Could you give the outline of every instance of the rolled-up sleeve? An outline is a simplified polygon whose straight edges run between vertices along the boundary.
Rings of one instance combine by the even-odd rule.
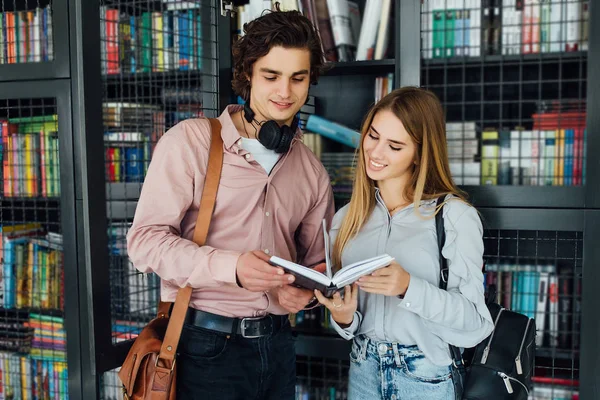
[[[198,163],[206,164],[208,160],[208,145],[204,154],[193,154],[187,141],[185,121],[170,129],[160,140],[155,149],[143,186],[132,225],[128,232],[127,239],[128,254],[136,268],[142,272],[154,272],[163,280],[180,287],[189,286],[194,288],[217,287],[226,284],[236,284],[236,266],[240,253],[235,251],[220,250],[209,246],[199,246],[192,241],[181,237],[181,222],[188,210],[193,205],[195,184],[198,180],[191,165]],[[204,176],[199,181],[204,182]]]

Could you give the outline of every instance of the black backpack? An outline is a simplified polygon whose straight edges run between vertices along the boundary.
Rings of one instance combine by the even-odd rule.
[[[536,331],[535,320],[525,315],[508,310],[496,303],[496,293],[493,291],[486,296],[486,304],[494,321],[495,327],[491,334],[474,348],[466,349],[462,355],[459,348],[449,344],[451,356],[453,360],[451,371],[457,400],[499,400],[510,399],[527,400],[532,384],[532,378],[535,355],[535,337]],[[440,262],[440,277],[439,288],[447,290],[448,270],[448,263],[442,254],[445,238],[443,211],[443,206],[436,215],[436,225]],[[442,205],[444,200],[441,196],[437,202],[438,207]]]

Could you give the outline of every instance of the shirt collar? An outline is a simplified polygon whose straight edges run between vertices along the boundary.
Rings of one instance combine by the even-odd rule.
[[[222,126],[222,136],[224,144],[227,149],[230,149],[241,137],[235,126],[231,117],[231,115],[243,109],[243,105],[228,105],[226,108],[218,118]],[[296,133],[292,142],[292,146],[296,140],[302,140],[303,135],[301,129],[297,127]]]
[[[425,200],[421,200],[420,205],[423,206],[429,206],[435,204],[437,201],[437,199],[423,199]],[[375,187],[375,196],[383,206],[385,204],[382,198],[380,193],[380,189],[377,187]],[[407,204],[406,209],[413,207],[414,207],[414,203],[412,203],[408,205]]]

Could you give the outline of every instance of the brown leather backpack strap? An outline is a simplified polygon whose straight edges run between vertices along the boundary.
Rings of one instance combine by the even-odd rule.
[[[214,207],[222,168],[223,152],[223,145],[220,122],[216,119],[210,119],[212,135],[205,184],[201,200],[197,222],[194,233],[194,242],[201,246],[205,243]],[[157,361],[153,390],[162,391],[166,390],[168,386],[164,386],[160,383],[165,381],[165,374],[169,375],[173,368],[175,355],[192,293],[192,288],[188,286],[179,290],[170,316],[168,325]]]

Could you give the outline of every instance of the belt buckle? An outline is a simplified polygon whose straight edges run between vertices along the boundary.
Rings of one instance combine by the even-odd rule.
[[[264,317],[247,317],[242,319],[240,323],[240,329],[242,337],[250,339],[258,338],[265,335],[250,335],[246,334],[246,330],[247,326],[246,325],[246,321],[256,321],[266,318]]]

